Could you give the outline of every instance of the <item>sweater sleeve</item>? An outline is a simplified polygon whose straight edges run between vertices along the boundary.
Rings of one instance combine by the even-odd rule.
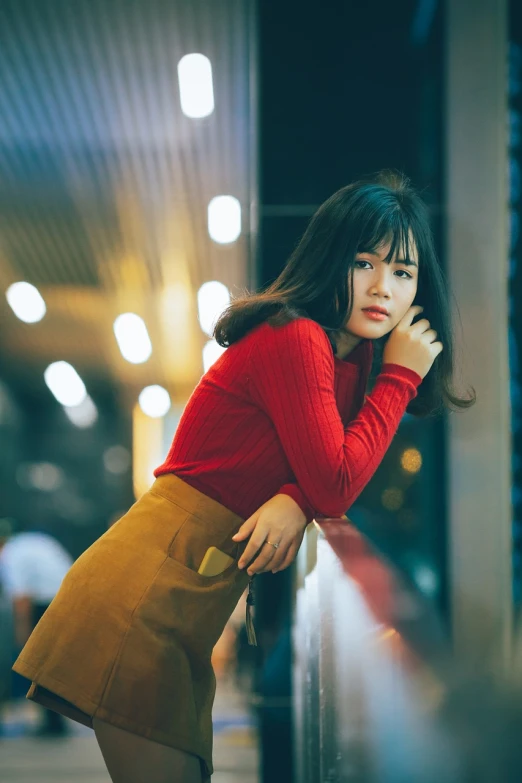
[[[277,494],[286,494],[292,498],[302,510],[305,515],[307,523],[311,522],[314,518],[316,514],[314,510],[306,498],[300,487],[294,483],[289,483],[282,486]]]
[[[395,364],[385,364],[357,417],[344,429],[335,399],[333,353],[326,334],[315,321],[301,318],[279,327],[264,326],[254,343],[249,359],[250,391],[252,398],[271,419],[296,479],[297,485],[311,508],[326,517],[339,517],[345,513],[372,477],[391,443],[408,403],[415,397],[422,378],[412,370]]]

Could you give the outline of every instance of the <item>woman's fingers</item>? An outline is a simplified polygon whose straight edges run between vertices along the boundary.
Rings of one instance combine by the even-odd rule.
[[[238,567],[242,568],[248,565],[263,545],[267,536],[267,532],[264,532],[256,528],[251,536],[249,541],[245,548],[245,549],[238,562]]]
[[[237,541],[242,541],[246,539],[252,533],[256,526],[258,517],[258,513],[257,512],[246,520],[241,526],[236,534],[232,536],[232,540]]]
[[[278,554],[279,547],[286,551],[288,544],[283,539],[277,538],[273,532],[268,532],[265,534],[263,543],[259,546],[259,540],[256,535],[257,542],[251,541],[257,533],[256,531],[245,551],[238,564],[240,568],[243,560],[247,566],[247,571],[250,575],[272,570],[272,563],[274,559]],[[250,554],[248,550],[251,545],[253,554]],[[252,562],[250,562],[255,555],[257,555],[256,559]],[[277,543],[277,548],[271,545]]]
[[[265,568],[272,560],[276,551],[276,550],[265,541],[259,552],[259,554],[255,561],[248,566],[247,571],[249,575],[262,572],[264,570],[270,570],[270,568]]]
[[[273,558],[269,561],[268,566],[265,570],[274,572],[280,569],[283,563],[286,559],[289,551],[292,545],[291,541],[285,540],[287,541],[281,541],[280,545],[274,554]],[[273,540],[270,537],[269,535],[269,540]]]
[[[287,553],[282,563],[277,567],[273,569],[273,573],[276,573],[285,569],[292,563],[295,558],[298,548],[296,545],[292,544],[288,549]]]
[[[269,545],[265,541],[265,545],[261,551],[260,556],[251,566],[256,568],[256,573],[271,572],[285,559],[288,548],[288,542],[281,542],[280,546],[271,553],[265,553],[265,549],[270,549]],[[269,540],[272,540],[269,535]],[[248,570],[250,573],[250,568]]]

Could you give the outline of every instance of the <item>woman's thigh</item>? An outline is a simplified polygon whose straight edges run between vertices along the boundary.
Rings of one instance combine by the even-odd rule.
[[[111,725],[94,718],[93,726],[98,743],[113,783],[202,783],[200,757],[169,747]]]

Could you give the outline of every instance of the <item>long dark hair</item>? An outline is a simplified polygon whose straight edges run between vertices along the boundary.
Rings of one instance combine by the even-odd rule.
[[[406,410],[414,416],[424,417],[442,412],[446,408],[468,408],[476,402],[475,390],[467,399],[457,396],[451,386],[454,367],[454,340],[451,322],[449,286],[437,259],[426,206],[404,175],[393,172],[381,172],[373,178],[343,187],[322,204],[312,218],[304,234],[277,279],[261,293],[245,293],[231,303],[216,323],[213,336],[221,346],[228,347],[256,326],[266,321],[274,325],[281,325],[302,316],[315,320],[325,330],[335,353],[336,339],[349,319],[353,308],[353,274],[356,254],[362,250],[375,250],[387,242],[391,243],[387,261],[399,250],[409,252],[411,236],[417,249],[419,264],[418,288],[414,303],[425,307],[419,317],[428,319],[443,347]],[[374,341],[374,362],[371,379],[380,365],[388,334]]]

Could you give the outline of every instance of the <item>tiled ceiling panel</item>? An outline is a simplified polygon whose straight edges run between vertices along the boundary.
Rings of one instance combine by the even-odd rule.
[[[220,279],[235,293],[248,284],[248,255],[252,173],[250,167],[253,122],[250,89],[252,62],[249,38],[251,2],[241,0],[0,0],[0,286],[3,292],[11,282],[24,279],[39,287],[49,310],[42,322],[30,326],[17,320],[2,296],[0,306],[0,351],[3,358],[38,372],[50,361],[64,358],[133,386],[148,382],[164,383],[183,394],[201,374],[201,348],[205,340],[197,325],[195,292],[205,280]],[[211,116],[194,121],[181,112],[177,68],[180,58],[195,51],[206,55],[212,62],[215,110]],[[111,327],[115,317],[128,309],[144,317],[153,341],[154,355],[143,367],[128,366],[118,353]],[[210,241],[207,229],[207,205],[218,194],[233,194],[242,204],[243,232],[237,243],[221,246]]]

